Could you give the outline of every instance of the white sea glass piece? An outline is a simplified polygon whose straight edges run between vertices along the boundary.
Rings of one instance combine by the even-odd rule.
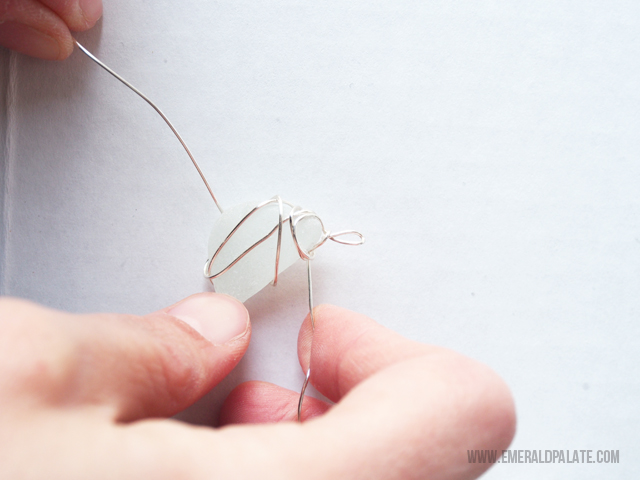
[[[274,281],[278,235],[276,230],[272,236],[254,249],[226,272],[212,280],[216,292],[228,294],[244,302]],[[211,266],[210,273],[215,274],[223,270],[235,260],[246,250],[269,233],[279,222],[279,207],[275,202],[265,206],[251,215],[234,234],[220,252]],[[256,202],[237,205],[226,209],[213,226],[209,241],[209,260],[213,255],[229,234],[248,213],[260,203]],[[322,236],[322,228],[320,222],[314,218],[304,218],[297,224],[296,235],[300,246],[307,252],[319,242]],[[279,274],[295,263],[300,257],[293,240],[288,221],[283,226],[279,265]],[[286,203],[283,207],[283,219],[288,218],[291,208]]]

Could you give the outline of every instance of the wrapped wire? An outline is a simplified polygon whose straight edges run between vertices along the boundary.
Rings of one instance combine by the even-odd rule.
[[[288,224],[294,244],[301,259],[306,261],[307,265],[308,300],[312,334],[311,340],[313,344],[313,334],[315,330],[315,319],[313,311],[313,286],[311,270],[311,261],[315,255],[315,250],[330,240],[341,244],[357,246],[365,242],[364,236],[355,230],[343,231],[332,234],[326,229],[323,222],[314,212],[300,208],[282,200],[278,195],[261,203],[248,212],[235,226],[206,263],[204,269],[205,276],[211,280],[219,277],[228,271],[252,251],[277,233],[277,237],[275,257],[275,271],[272,285],[277,286],[282,238],[283,225]],[[213,264],[229,241],[233,238],[246,222],[260,210],[275,203],[278,205],[278,221],[270,231],[237,256],[231,262],[216,273],[212,273]],[[298,226],[301,221],[310,218],[317,220],[321,227],[321,235],[315,244],[307,250],[301,245],[298,239]],[[305,393],[311,374],[311,357],[309,362],[304,381],[300,394],[297,410],[297,418],[300,422]],[[291,209],[288,216],[283,216],[284,205],[288,205]],[[344,240],[345,236],[357,237],[353,240]]]
[[[277,233],[277,237],[275,257],[275,270],[272,285],[277,285],[282,241],[283,227],[288,224],[294,244],[301,259],[307,262],[308,301],[312,333],[311,343],[315,329],[315,319],[313,311],[313,287],[311,269],[311,261],[314,257],[316,249],[323,245],[329,240],[346,245],[360,245],[364,243],[364,236],[356,231],[343,231],[332,234],[326,229],[323,222],[314,212],[300,208],[282,200],[278,195],[259,204],[246,214],[231,231],[212,256],[206,263],[204,269],[205,276],[212,280],[222,275],[239,262],[254,249]],[[253,215],[263,208],[274,203],[278,205],[278,221],[269,232],[236,257],[226,266],[216,273],[211,272],[213,264],[220,253],[230,240]],[[97,58],[78,42],[74,40],[78,48],[94,62],[138,95],[156,111],[169,127],[181,144],[192,162],[214,202],[221,214],[223,210],[213,192],[200,167],[183,139],[177,130],[162,111],[144,94]],[[321,224],[321,236],[315,244],[306,251],[298,241],[298,225],[303,219],[314,218]],[[305,394],[311,375],[311,357],[310,359],[299,398],[296,417],[300,421]],[[284,216],[284,205],[288,205],[290,209],[288,216]],[[355,240],[344,240],[344,236],[355,236]]]

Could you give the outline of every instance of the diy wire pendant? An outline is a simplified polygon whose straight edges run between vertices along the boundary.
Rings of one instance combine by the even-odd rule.
[[[145,95],[97,58],[78,42],[74,40],[79,49],[92,60],[141,97],[158,113],[181,143],[205,185],[221,215],[214,225],[209,242],[209,256],[204,268],[204,274],[214,285],[216,292],[229,294],[243,302],[269,284],[277,285],[279,274],[299,259],[305,260],[307,267],[308,299],[313,341],[315,326],[311,264],[317,249],[330,240],[340,244],[356,246],[364,243],[364,236],[355,230],[332,233],[326,229],[321,219],[313,212],[284,201],[278,196],[257,204],[253,203],[243,204],[223,210],[198,164],[184,141],[174,126],[159,108]],[[305,393],[311,374],[311,362],[309,362],[297,407],[297,418],[300,422]]]

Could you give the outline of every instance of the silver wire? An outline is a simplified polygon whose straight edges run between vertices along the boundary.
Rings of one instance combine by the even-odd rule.
[[[204,270],[204,275],[211,280],[215,279],[229,270],[247,255],[254,249],[267,240],[277,231],[278,231],[274,280],[271,284],[277,285],[282,235],[282,224],[290,221],[291,215],[284,219],[283,210],[283,204],[286,204],[293,208],[291,204],[287,202],[283,202],[278,195],[273,198],[263,202],[254,208],[241,219],[239,223],[235,226],[218,248],[212,257],[206,262]],[[215,260],[225,246],[245,222],[258,211],[263,208],[273,203],[278,203],[279,209],[279,220],[277,225],[266,235],[260,239],[232,261],[232,262],[217,273],[213,274],[211,272],[212,267]]]
[[[307,264],[308,298],[309,312],[312,331],[309,363],[299,398],[297,412],[297,419],[300,423],[305,394],[311,375],[311,351],[315,329],[315,324],[311,267],[311,261],[315,254],[315,250],[329,240],[342,244],[355,246],[363,244],[365,239],[361,233],[352,230],[340,232],[333,234],[326,230],[322,221],[315,213],[282,201],[278,195],[271,199],[261,203],[244,216],[223,241],[214,254],[205,264],[204,273],[206,277],[212,280],[225,273],[240,261],[254,249],[267,240],[277,231],[277,237],[274,278],[272,285],[276,286],[278,279],[283,225],[288,222],[294,243],[301,259],[305,260]],[[231,263],[215,274],[211,273],[212,265],[223,248],[246,221],[259,210],[273,203],[278,203],[279,213],[277,225],[266,235],[260,239],[238,256]],[[97,58],[74,38],[75,43],[84,54],[147,102],[162,118],[180,142],[200,176],[220,213],[223,211],[201,169],[182,137],[167,117],[151,100],[135,87]],[[300,244],[297,237],[297,224],[305,218],[314,218],[321,223],[322,235],[318,242],[307,251]],[[284,219],[283,207],[284,203],[291,208],[289,215]],[[348,235],[357,236],[357,240],[343,240],[339,238]]]
[[[299,397],[297,412],[297,421],[301,423],[302,408],[306,390],[311,374],[311,355],[315,333],[315,319],[313,309],[313,291],[311,269],[311,259],[308,257],[307,262],[308,295],[309,299],[309,309],[312,332],[309,351],[309,361],[307,370],[301,391]]]
[[[236,225],[221,243],[212,256],[205,264],[204,271],[204,276],[212,280],[222,275],[228,271],[252,251],[271,237],[277,230],[278,234],[276,247],[275,270],[272,286],[277,284],[278,276],[283,224],[288,222],[294,244],[301,259],[305,260],[314,258],[316,249],[323,245],[328,239],[340,244],[354,246],[362,245],[366,240],[361,233],[352,230],[339,232],[332,234],[326,229],[321,219],[313,211],[305,210],[284,201],[277,195],[272,198],[261,203],[248,212]],[[265,235],[232,260],[229,264],[216,273],[212,273],[213,264],[224,248],[246,221],[261,209],[276,202],[279,208],[279,216],[277,224]],[[305,218],[315,218],[321,225],[322,233],[319,241],[307,251],[299,244],[297,233],[297,224]],[[283,205],[288,205],[291,209],[289,215],[285,218],[283,212]],[[339,238],[348,235],[357,236],[356,240],[348,241]]]
[[[193,164],[201,178],[220,213],[224,213],[202,171],[185,142],[174,126],[165,115],[151,100],[135,87],[97,58],[76,40],[74,38],[74,41],[78,48],[93,61],[113,76],[147,102],[161,117],[169,127],[180,142]]]
[[[300,423],[305,393],[311,376],[311,351],[315,330],[315,325],[312,276],[311,269],[311,261],[314,257],[316,249],[325,244],[328,239],[340,244],[355,246],[364,244],[365,238],[361,233],[352,230],[339,232],[332,234],[325,228],[324,224],[318,215],[311,211],[303,209],[283,200],[278,196],[274,197],[261,203],[248,212],[236,225],[227,236],[206,263],[204,269],[204,275],[211,280],[219,277],[229,270],[253,250],[278,232],[276,248],[274,279],[272,285],[277,285],[283,225],[288,222],[294,244],[301,259],[305,260],[307,264],[308,298],[309,312],[312,331],[309,362],[303,385],[300,393],[297,410],[297,419]],[[248,219],[261,209],[276,202],[278,206],[278,222],[268,233],[253,244],[236,257],[226,266],[216,273],[211,272],[215,260],[226,245]],[[298,241],[297,228],[299,222],[307,218],[315,218],[320,224],[322,233],[319,240],[309,250],[305,250]],[[291,209],[286,219],[283,213],[283,205],[288,205]],[[339,238],[350,235],[358,238],[353,240],[346,240]]]

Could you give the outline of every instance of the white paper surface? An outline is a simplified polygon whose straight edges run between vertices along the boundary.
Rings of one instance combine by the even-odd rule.
[[[277,0],[265,2],[134,2],[106,1],[102,24],[77,38],[100,58],[157,102],[184,136],[224,206],[278,195],[318,213],[332,230],[357,229],[367,236],[367,244],[356,249],[327,244],[314,259],[315,303],[328,302],[358,310],[413,339],[447,346],[491,365],[511,386],[519,413],[515,449],[620,449],[620,465],[498,465],[485,478],[636,478],[640,472],[640,378],[638,374],[640,321],[640,3],[631,1],[445,2],[390,1],[310,2]],[[63,63],[50,63],[15,55],[15,96],[7,96],[10,55],[1,50],[3,226],[2,292],[71,311],[151,312],[209,287],[202,275],[209,232],[218,212],[177,141],[150,107],[79,53]],[[254,327],[250,350],[230,378],[183,417],[207,422],[226,393],[238,382],[257,378],[298,390],[303,379],[296,356],[297,331],[307,309],[303,262],[284,273],[277,288],[266,289],[248,302]]]

